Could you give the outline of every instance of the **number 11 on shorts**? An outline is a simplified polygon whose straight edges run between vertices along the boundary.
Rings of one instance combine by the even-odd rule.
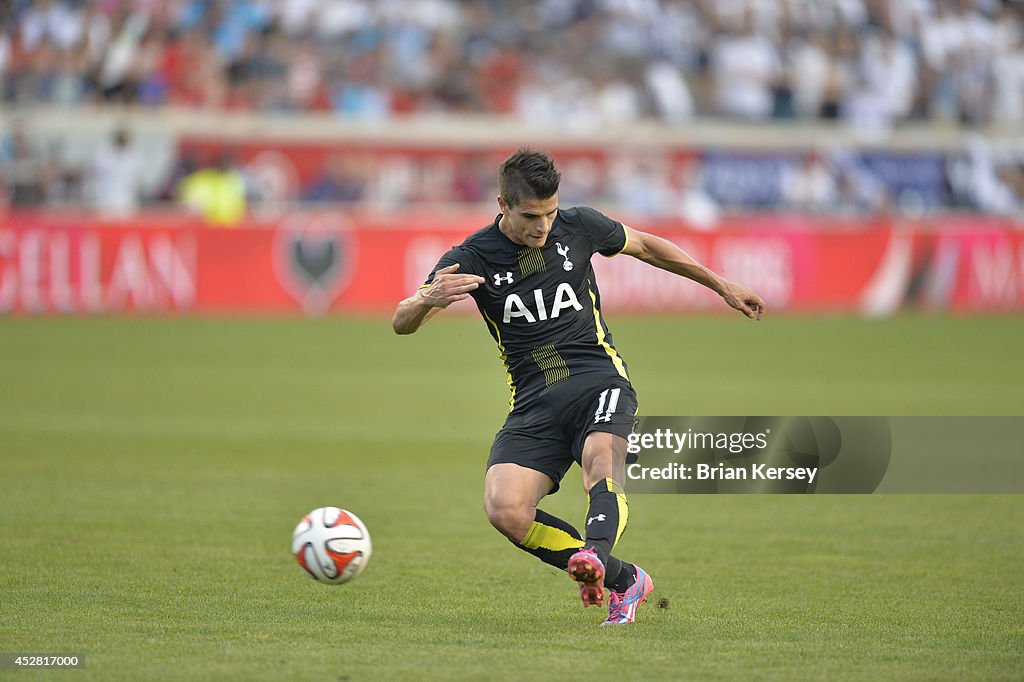
[[[598,407],[595,413],[594,423],[610,422],[612,413],[616,410],[621,388],[615,388],[611,389],[606,389],[600,393]],[[607,409],[605,409],[606,400],[607,398]]]

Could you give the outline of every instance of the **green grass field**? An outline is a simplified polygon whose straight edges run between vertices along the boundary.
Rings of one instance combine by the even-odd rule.
[[[0,671],[1,679],[204,680],[578,679],[612,672],[618,679],[1022,679],[1024,668],[1024,496],[632,496],[630,527],[616,552],[647,567],[668,607],[644,606],[635,627],[597,628],[603,614],[581,608],[570,580],[509,545],[489,527],[479,502],[486,451],[507,407],[503,371],[482,325],[473,318],[438,319],[412,338],[395,337],[383,319],[3,319],[0,330],[0,652],[78,652],[87,655],[85,671]],[[617,318],[610,320],[647,414],[1024,415],[1024,318],[903,317],[888,321],[773,317],[754,325],[737,317]],[[350,507],[372,530],[375,554],[365,574],[349,586],[325,587],[307,578],[289,553],[290,532],[304,512],[327,503]],[[579,524],[586,507],[576,468],[546,508]]]

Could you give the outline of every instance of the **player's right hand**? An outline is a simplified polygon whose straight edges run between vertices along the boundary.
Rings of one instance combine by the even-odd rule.
[[[437,270],[431,283],[419,292],[422,301],[434,307],[441,308],[446,308],[451,304],[469,297],[469,293],[479,287],[485,280],[480,276],[469,274],[456,274],[461,264],[457,263]]]
[[[765,302],[752,290],[742,285],[733,282],[725,281],[721,295],[728,304],[751,319],[760,320],[765,311]]]

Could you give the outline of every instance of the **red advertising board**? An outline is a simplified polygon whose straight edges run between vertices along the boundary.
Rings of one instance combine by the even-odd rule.
[[[146,215],[129,222],[108,223],[89,217],[53,213],[14,215],[0,220],[0,312],[20,314],[249,313],[288,314],[342,312],[386,312],[417,288],[442,253],[486,222],[467,216],[365,216],[357,214],[296,212],[268,226],[254,224],[228,230],[209,229],[186,216]],[[1002,219],[950,217],[916,222],[883,220],[818,222],[783,216],[732,218],[716,232],[691,232],[671,222],[646,226],[729,278],[749,284],[762,295],[771,310],[855,312],[885,316],[906,307],[972,312],[1024,310],[1024,234]],[[713,293],[626,256],[606,259],[596,255],[594,262],[606,311],[673,312],[723,309]]]

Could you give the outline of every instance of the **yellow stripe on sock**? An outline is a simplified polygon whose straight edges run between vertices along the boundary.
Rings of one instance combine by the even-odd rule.
[[[624,532],[628,521],[628,505],[626,496],[623,487],[610,478],[606,479],[609,491],[615,492],[619,515],[618,526],[616,531],[615,542],[613,543],[612,552]]]
[[[520,545],[528,549],[537,549],[541,548],[555,551],[583,547],[583,541],[576,538],[562,530],[534,521]]]
[[[623,487],[611,477],[607,477],[605,481],[608,491],[615,493],[617,495],[626,495]]]

